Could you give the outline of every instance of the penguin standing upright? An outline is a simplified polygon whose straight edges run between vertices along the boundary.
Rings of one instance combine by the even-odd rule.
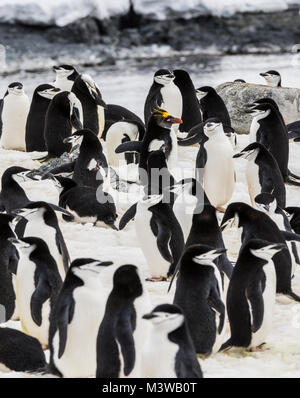
[[[58,88],[62,91],[71,91],[71,90],[73,86],[74,82],[79,75],[79,74],[73,65],[60,65],[58,66],[53,66],[53,70],[56,74],[56,79],[54,83],[52,84],[57,88]]]
[[[187,247],[181,259],[179,271],[174,298],[174,304],[178,305],[182,310],[185,316],[187,324],[193,340],[197,354],[209,355],[213,352],[217,352],[223,342],[223,337],[225,330],[225,296],[221,272],[213,261],[222,254],[227,249],[214,249],[205,245],[193,245]]]
[[[267,193],[272,193],[275,197],[280,207],[285,208],[286,202],[286,191],[284,181],[277,163],[275,159],[269,151],[261,143],[256,142],[250,144],[239,153],[235,154],[233,158],[243,158],[247,160],[246,176],[249,194],[253,206],[254,204],[254,200],[257,195],[264,192]]]
[[[266,193],[262,193],[255,197],[255,206],[258,210],[266,213],[276,224],[281,231],[286,231],[287,233],[292,232],[292,229],[288,217],[285,212],[278,204],[277,200],[273,194]],[[286,243],[289,249],[292,261],[292,275],[294,275],[296,267],[296,264],[300,264],[296,243],[287,241]]]
[[[146,99],[144,109],[144,116],[146,127],[148,123],[154,110],[158,107],[164,108],[165,110],[175,118],[181,119],[182,115],[183,108],[183,104],[182,95],[179,88],[174,83],[175,76],[170,70],[164,69],[159,69],[154,75],[154,80]],[[176,132],[178,129],[178,123],[174,122],[174,128]]]
[[[45,202],[42,201],[38,202],[31,202],[15,212],[19,215],[23,217],[27,220],[23,235],[25,237],[37,237],[45,241],[49,249],[49,250],[57,265],[61,277],[63,280],[68,269],[70,260],[68,252],[59,224],[56,214],[51,205]],[[64,213],[70,218],[70,213],[61,208],[58,208],[60,212]]]
[[[77,77],[72,87],[72,91],[76,96],[79,100],[82,106],[83,118],[83,126],[85,129],[89,129],[96,135],[100,137],[104,128],[104,110],[107,106],[103,100],[100,90],[98,86],[90,76],[86,74],[82,74]],[[100,109],[100,118],[101,126],[99,123],[98,106]]]
[[[134,222],[136,233],[139,243],[147,262],[151,276],[150,281],[159,281],[163,280],[168,276],[172,275],[179,260],[184,246],[184,237],[180,226],[172,210],[171,206],[163,201],[163,195],[150,195],[145,197],[136,204],[130,207],[120,220],[119,229],[123,229],[130,219],[134,218]]]
[[[26,133],[25,137],[26,145],[26,152],[37,151],[46,151],[46,148],[44,136],[45,118],[47,110],[51,100],[55,97],[54,96],[60,92],[60,89],[48,84],[42,84],[37,87],[34,91],[27,119],[26,126]]]
[[[209,203],[202,186],[195,178],[187,178],[182,180],[177,184],[169,186],[169,190],[176,195],[173,206],[173,211],[176,217],[179,222],[183,232],[185,243],[188,237],[192,226],[193,216],[195,212],[202,211],[205,202]]]
[[[104,314],[106,301],[108,294],[103,288],[100,277],[102,272],[105,267],[110,266],[113,262],[96,260],[91,258],[80,258],[73,261],[68,272],[50,317],[49,342],[50,354],[49,371],[61,377],[90,377],[95,376],[96,370],[96,343],[99,327]]]
[[[201,142],[198,154],[196,160],[196,177],[199,181],[203,177],[203,184],[205,192],[211,204],[219,210],[224,212],[222,206],[226,204],[230,199],[233,193],[235,182],[235,175],[233,157],[233,149],[224,132],[222,124],[218,118],[205,120],[204,129],[205,139]]]
[[[221,224],[222,231],[235,228],[241,229],[241,242],[243,247],[251,239],[258,239],[275,243],[284,244],[285,248],[275,255],[273,260],[275,267],[277,280],[276,292],[287,296],[293,300],[300,302],[300,297],[292,291],[291,281],[292,273],[292,263],[289,250],[286,244],[286,240],[299,240],[296,234],[285,234],[285,232],[279,230],[275,222],[266,214],[253,208],[245,203],[239,202],[231,203],[227,208]]]
[[[218,118],[223,125],[225,133],[227,130],[231,131],[231,120],[226,106],[222,98],[219,96],[214,88],[209,86],[204,86],[196,89],[196,95],[199,101],[201,112],[202,110],[202,117],[204,122],[211,118]]]
[[[261,75],[265,80],[268,86],[275,87],[281,87],[281,76],[279,72],[275,70],[269,70],[269,71],[262,73],[260,73],[260,77]]]
[[[15,286],[15,277],[17,272],[18,260],[18,255],[15,248],[9,240],[9,238],[14,238],[15,235],[10,226],[14,216],[6,214],[0,214],[0,297],[1,317],[0,322],[6,322],[12,318],[14,320],[18,318],[18,310],[16,304],[16,298],[14,286]],[[3,310],[5,310],[4,317],[3,316]]]
[[[278,114],[278,109],[270,103],[261,103],[245,112],[253,114],[253,118],[250,130],[249,143],[258,142],[265,146],[274,157],[277,162],[282,175],[285,182],[290,182],[288,166],[289,154],[289,145],[287,131],[285,126],[282,122],[282,118]]]
[[[177,140],[175,132],[172,129],[172,125],[175,123],[179,124],[183,121],[174,117],[162,109],[155,109],[148,122],[145,135],[142,141],[135,141],[127,142],[118,146],[115,153],[130,152],[138,152],[140,156],[139,163],[139,169],[141,181],[143,185],[147,185],[148,182],[144,180],[145,175],[142,175],[143,171],[147,173],[147,163],[149,155],[152,151],[162,149],[165,153],[169,169],[172,171],[173,167],[177,166]]]
[[[198,361],[193,343],[182,311],[178,306],[169,304],[162,304],[157,306],[149,313],[144,315],[143,318],[151,322],[153,326],[150,335],[143,348],[141,370],[141,377],[148,378],[201,378],[203,377],[200,365]],[[160,347],[160,350],[152,349],[155,347]]]
[[[47,244],[41,239],[33,237],[19,239],[11,238],[9,239],[19,252],[20,258],[17,271],[16,282],[16,295],[22,328],[24,332],[37,338],[43,346],[48,346],[49,316],[61,287],[62,281],[58,271],[57,265],[50,253]]]
[[[216,209],[205,200],[204,203],[197,208],[192,217],[192,223],[186,242],[186,248],[193,245],[198,244],[207,245],[214,249],[225,249],[222,233],[219,224],[216,213]],[[227,256],[226,251],[219,255],[214,262],[219,269],[224,283],[224,291],[227,291],[228,284],[232,274],[232,265]]]
[[[194,85],[187,71],[178,69],[173,71],[175,78],[174,83],[180,90],[182,98],[182,124],[180,124],[179,129],[180,132],[189,132],[191,128],[198,124],[202,122],[201,112],[200,112],[198,100],[196,94]]]
[[[98,187],[100,183],[98,176],[98,173],[101,166],[105,171],[108,166],[106,158],[103,152],[102,144],[92,131],[87,129],[77,131],[65,139],[63,143],[70,143],[74,146],[81,141],[80,145],[78,158],[74,161],[73,170],[74,170],[73,179],[78,185],[82,185],[94,187]],[[50,172],[56,174],[58,169],[53,170]]]
[[[261,349],[262,344],[266,343],[266,338],[272,329],[273,314],[275,304],[276,282],[276,275],[272,258],[278,253],[285,248],[285,245],[272,243],[257,239],[250,239],[241,250],[231,278],[227,295],[227,311],[230,324],[231,336],[227,342],[222,345],[221,350],[227,349],[234,346],[241,347],[255,351]]]
[[[45,123],[44,137],[48,155],[46,158],[57,157],[70,150],[71,146],[64,143],[63,140],[72,134],[72,128],[77,130],[82,128],[78,107],[78,100],[74,93],[64,91],[57,94],[51,101],[46,114]]]
[[[30,106],[30,102],[28,97],[25,92],[22,84],[18,82],[14,82],[9,85],[2,101],[2,111],[0,116],[1,118],[2,131],[0,133],[1,137],[0,142],[0,146],[6,149],[11,149],[25,151],[25,132],[26,122]]]
[[[133,265],[123,265],[115,271],[113,279],[113,288],[107,300],[105,313],[98,332],[97,341],[97,365],[96,378],[115,378],[123,376],[128,377],[135,367],[136,355],[138,354],[134,339],[134,333],[136,329],[137,321],[137,314],[135,306],[135,300],[143,294],[143,287],[138,272],[137,267]]]

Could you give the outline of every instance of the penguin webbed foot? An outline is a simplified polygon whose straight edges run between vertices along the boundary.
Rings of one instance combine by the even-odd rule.
[[[146,281],[153,282],[163,282],[167,281],[167,278],[162,276],[158,277],[154,277],[146,278]]]

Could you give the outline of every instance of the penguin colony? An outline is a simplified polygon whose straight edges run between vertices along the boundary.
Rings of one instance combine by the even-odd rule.
[[[280,294],[291,303],[300,303],[300,297],[293,289],[293,277],[299,264],[298,243],[300,239],[300,207],[287,207],[286,183],[300,187],[300,178],[289,170],[289,143],[296,146],[298,121],[286,126],[277,104],[270,98],[259,98],[244,110],[253,116],[248,145],[238,153],[236,149],[238,142],[225,104],[213,87],[204,86],[196,89],[187,71],[160,69],[154,75],[153,83],[145,97],[144,122],[131,111],[121,106],[104,102],[99,87],[89,75],[80,73],[70,64],[53,67],[57,79],[51,84],[41,84],[34,91],[31,103],[20,82],[11,83],[1,102],[1,145],[4,150],[33,151],[43,152],[43,157],[32,156],[39,166],[32,170],[14,165],[2,171],[0,202],[0,322],[21,321],[22,332],[5,326],[0,328],[0,367],[2,371],[19,371],[63,377],[88,377],[203,378],[202,366],[208,356],[239,350],[244,353],[268,350],[268,336],[272,330],[274,309]],[[114,262],[108,258],[71,258],[62,229],[67,224],[76,229],[76,223],[91,224],[90,232],[95,228],[112,229],[114,234],[124,234],[132,223],[148,268],[146,275],[133,255],[131,265],[122,261]],[[245,158],[248,203],[231,201],[236,187],[235,158]],[[192,146],[197,149],[195,167],[188,178],[178,176],[178,146]],[[57,203],[30,200],[25,186],[31,184],[51,184],[58,192]],[[238,252],[236,263],[229,260],[224,232],[228,229],[234,234]],[[158,281],[165,287],[165,300],[154,307],[148,292]],[[281,87],[281,74],[272,70],[261,74],[270,86]],[[136,199],[124,208],[119,207],[117,197],[125,193]],[[49,361],[45,360],[45,349],[50,350]],[[106,241],[99,243],[105,252]]]

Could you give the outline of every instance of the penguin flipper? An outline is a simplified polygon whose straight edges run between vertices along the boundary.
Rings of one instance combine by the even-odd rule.
[[[137,207],[137,203],[135,203],[125,212],[121,219],[119,223],[119,230],[125,229],[124,228],[128,222],[135,217]]]
[[[36,288],[31,298],[30,304],[31,314],[33,321],[39,326],[41,326],[42,322],[42,308],[43,304],[46,300],[50,298],[51,294],[51,289],[45,277],[42,276],[39,280]]]
[[[201,368],[199,363],[197,359],[195,350],[194,350],[192,341],[190,341],[190,348],[186,344],[184,348],[180,348],[176,356],[175,365],[175,369],[177,378],[202,378],[203,376]],[[187,338],[190,340],[190,337]]]
[[[47,174],[50,173],[53,175],[61,174],[64,173],[68,173],[73,172],[75,167],[76,161],[75,159],[74,161],[67,163],[61,165],[53,168],[48,171]]]
[[[142,143],[141,141],[128,141],[126,142],[121,144],[115,149],[115,153],[132,152],[137,152],[139,153],[141,151]]]
[[[188,133],[187,137],[186,137],[182,139],[178,139],[178,145],[181,146],[188,146],[193,145],[199,143],[203,140],[204,136],[203,123],[201,123],[197,125],[193,127],[192,127]]]
[[[10,272],[15,275],[17,274],[17,269],[19,260],[18,255],[15,249],[13,247],[12,249],[13,251],[9,259],[8,270]]]
[[[74,215],[72,214],[68,211],[62,207],[56,205],[51,203],[47,203],[51,206],[52,209],[61,213],[67,217],[68,221],[73,221],[74,219]]]
[[[222,344],[221,349],[220,347],[219,352],[227,350],[231,348],[232,346],[233,348],[233,344],[231,336],[226,342]]]
[[[171,237],[171,232],[167,225],[168,225],[162,214],[160,214],[160,218],[156,216],[154,220],[152,217],[150,225],[153,233],[156,237],[157,246],[159,251],[161,255],[166,261],[171,263],[173,262],[173,258],[170,252],[169,248],[169,244]]]
[[[286,231],[282,231],[281,229],[281,232],[285,240],[291,242],[300,242],[300,235],[292,232]]]
[[[252,313],[252,324],[251,328],[253,333],[257,332],[257,331],[261,326],[263,321],[264,313],[264,304],[262,292],[262,287],[260,281],[257,280],[250,284],[246,290],[246,295],[250,303],[250,310]]]
[[[61,231],[59,227],[56,230],[56,243],[59,249],[59,251],[62,256],[63,264],[66,273],[68,271],[70,262],[70,259],[67,247]]]
[[[133,335],[133,331],[135,328],[135,320],[133,326],[131,320],[133,316],[128,316],[130,315],[126,313],[122,314],[117,323],[116,332],[116,337],[120,345],[124,363],[124,372],[125,376],[129,375],[134,367],[135,363],[135,357],[136,357],[134,340]]]
[[[219,335],[222,331],[224,326],[225,318],[225,306],[221,299],[218,291],[216,286],[213,286],[211,290],[209,295],[208,302],[210,306],[213,310],[219,314],[220,320],[218,328]]]
[[[59,335],[59,345],[58,358],[61,358],[65,350],[67,338],[67,332],[68,324],[70,320],[70,303],[66,303],[60,310],[60,311],[58,315],[58,319],[57,323]]]

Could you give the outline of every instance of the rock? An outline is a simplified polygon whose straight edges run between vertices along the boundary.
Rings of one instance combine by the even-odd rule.
[[[245,113],[246,105],[253,102],[258,99],[266,97],[270,97],[276,101],[282,114],[286,124],[293,122],[300,119],[300,89],[284,87],[271,87],[264,85],[260,85],[244,83],[228,82],[220,85],[215,89],[225,102],[231,118],[233,128],[240,134],[248,134],[250,129],[252,118],[250,114]]]

